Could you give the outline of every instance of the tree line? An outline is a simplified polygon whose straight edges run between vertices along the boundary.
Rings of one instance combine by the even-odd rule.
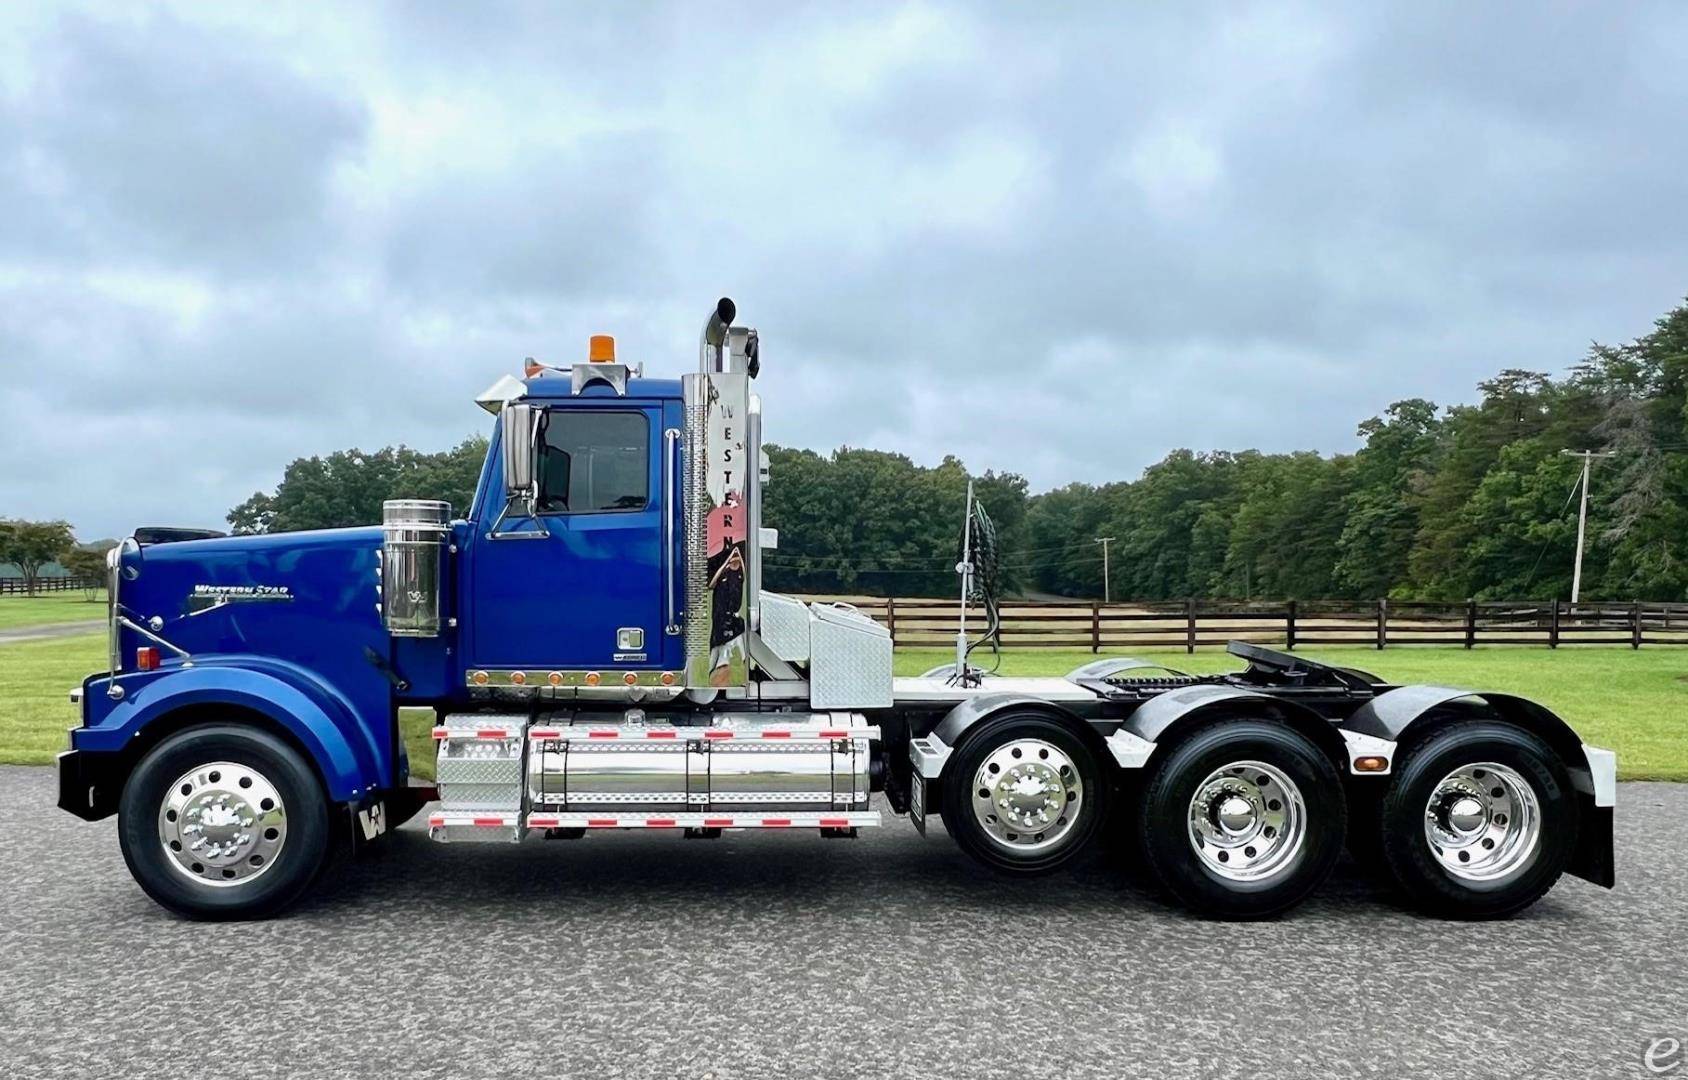
[[[15,567],[28,595],[35,596],[44,570],[56,562],[70,576],[79,579],[91,588],[96,588],[104,575],[106,552],[112,545],[108,540],[80,546],[76,541],[70,524],[62,520],[36,521],[17,519],[0,519],[0,564]]]
[[[1359,424],[1360,449],[1344,454],[1174,450],[1135,479],[1066,486],[1034,495],[1015,473],[974,476],[975,493],[996,523],[1003,579],[1013,589],[1091,598],[1103,593],[1103,537],[1110,537],[1110,592],[1115,599],[1252,598],[1466,599],[1567,597],[1574,551],[1580,461],[1562,450],[1600,450],[1590,490],[1584,598],[1688,600],[1688,307],[1685,303],[1627,345],[1595,345],[1562,376],[1511,368],[1479,383],[1477,401],[1445,407],[1419,397],[1400,401]],[[956,591],[955,564],[969,473],[953,456],[925,467],[900,454],[849,447],[832,453],[772,446],[764,519],[782,535],[765,562],[767,587],[798,592],[944,596]],[[478,436],[437,454],[394,446],[373,452],[350,450],[292,461],[275,490],[256,493],[227,515],[235,532],[266,532],[375,523],[385,498],[444,498],[464,512],[472,497],[488,444]]]

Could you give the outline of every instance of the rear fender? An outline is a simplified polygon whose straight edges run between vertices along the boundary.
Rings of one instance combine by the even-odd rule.
[[[1388,690],[1357,710],[1342,726],[1345,731],[1408,746],[1432,734],[1447,722],[1468,719],[1495,719],[1515,725],[1541,738],[1562,761],[1578,794],[1582,825],[1570,872],[1608,888],[1614,883],[1613,812],[1615,804],[1615,756],[1608,751],[1586,745],[1568,723],[1544,706],[1513,694],[1429,685],[1414,685]]]
[[[192,666],[166,668],[152,679],[121,678],[126,691],[122,699],[107,707],[94,726],[72,729],[73,748],[93,754],[127,754],[133,745],[183,710],[219,706],[259,713],[292,737],[311,757],[332,801],[350,801],[383,784],[370,726],[361,723],[347,702],[330,688],[293,665],[267,660],[251,664],[226,664],[198,661]]]
[[[1308,738],[1343,772],[1348,772],[1349,755],[1344,738],[1332,722],[1313,710],[1297,703],[1240,687],[1213,685],[1195,685],[1167,691],[1151,699],[1138,709],[1121,725],[1121,729],[1142,742],[1158,746],[1177,741],[1188,731],[1215,720],[1265,717],[1282,723]]]
[[[1100,761],[1107,761],[1107,746],[1098,732],[1082,718],[1057,704],[1035,696],[1008,692],[981,695],[967,699],[954,706],[934,728],[930,734],[911,741],[910,747],[914,776],[927,781],[935,791],[945,772],[949,758],[978,724],[1006,711],[1032,712],[1063,724],[1096,753]]]

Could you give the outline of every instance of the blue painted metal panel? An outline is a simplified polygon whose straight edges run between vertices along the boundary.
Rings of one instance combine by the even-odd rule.
[[[386,785],[387,737],[385,730],[375,730],[358,715],[352,703],[298,665],[272,659],[207,655],[196,658],[190,667],[175,661],[156,671],[118,675],[125,696],[117,702],[105,695],[110,679],[91,679],[86,688],[90,726],[72,730],[72,748],[94,753],[123,750],[145,725],[186,707],[221,706],[257,711],[291,733],[308,751],[319,767],[332,800],[345,801]]]
[[[501,484],[490,481],[477,500],[477,515],[464,577],[471,595],[464,601],[470,620],[468,668],[650,669],[679,666],[680,639],[664,635],[662,533],[661,479],[665,402],[621,396],[605,391],[561,397],[551,407],[570,410],[601,409],[641,412],[650,427],[647,460],[649,501],[641,510],[553,514],[518,523],[536,538],[494,539],[491,532],[506,504]],[[644,631],[645,660],[616,660],[616,631],[625,626]],[[501,476],[502,440],[495,440],[487,478]],[[563,384],[563,380],[551,378],[529,381],[544,384]]]
[[[361,786],[399,782],[395,751],[393,687],[367,654],[391,663],[390,640],[379,618],[376,567],[382,532],[373,527],[212,539],[146,546],[125,558],[124,569],[137,575],[122,582],[120,593],[124,613],[143,626],[156,616],[161,622],[157,634],[193,655],[195,667],[179,673],[218,670],[271,671],[277,680],[318,701],[318,710],[330,715],[341,709],[336,727],[356,726],[344,741],[368,749],[355,770]],[[134,648],[148,642],[130,630],[120,636],[126,668],[133,668]]]

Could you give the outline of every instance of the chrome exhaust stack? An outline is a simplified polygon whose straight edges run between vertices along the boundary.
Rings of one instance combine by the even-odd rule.
[[[755,604],[747,585],[761,574],[755,535],[747,529],[753,514],[749,501],[757,495],[756,474],[760,426],[748,385],[757,366],[756,332],[732,325],[737,305],[722,297],[706,321],[700,336],[699,370],[683,378],[686,459],[683,497],[685,606],[685,685],[695,696],[747,684],[750,675],[749,632],[756,619]]]
[[[723,349],[732,320],[736,317],[736,306],[730,298],[723,297],[719,301],[703,327],[700,343],[700,373],[707,374],[725,370]]]

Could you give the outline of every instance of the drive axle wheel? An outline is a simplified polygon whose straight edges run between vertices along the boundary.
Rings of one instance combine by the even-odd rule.
[[[1279,724],[1248,719],[1213,724],[1190,735],[1158,763],[1140,792],[1135,832],[1143,858],[1170,894],[1197,913],[1239,920],[1274,915],[1301,901],[1326,879],[1342,847],[1346,813],[1341,778],[1332,762],[1305,737]]]
[[[124,857],[137,882],[154,900],[177,913],[200,919],[254,918],[274,914],[297,898],[317,875],[327,853],[329,825],[327,803],[312,769],[292,748],[266,732],[237,725],[215,725],[187,729],[165,740],[144,757],[126,782],[120,805],[119,838]]]
[[[1105,810],[1106,795],[1100,770],[1093,754],[1071,729],[1043,715],[1021,713],[992,718],[968,734],[944,775],[942,814],[947,829],[967,854],[1005,873],[1032,874],[1051,871],[1075,855],[1095,833]]]
[[[1569,863],[1577,833],[1577,807],[1564,766],[1550,748],[1526,731],[1498,721],[1453,724],[1408,751],[1381,803],[1377,839],[1389,873],[1416,906],[1431,913],[1458,918],[1489,918],[1509,915],[1529,905],[1550,889]]]

